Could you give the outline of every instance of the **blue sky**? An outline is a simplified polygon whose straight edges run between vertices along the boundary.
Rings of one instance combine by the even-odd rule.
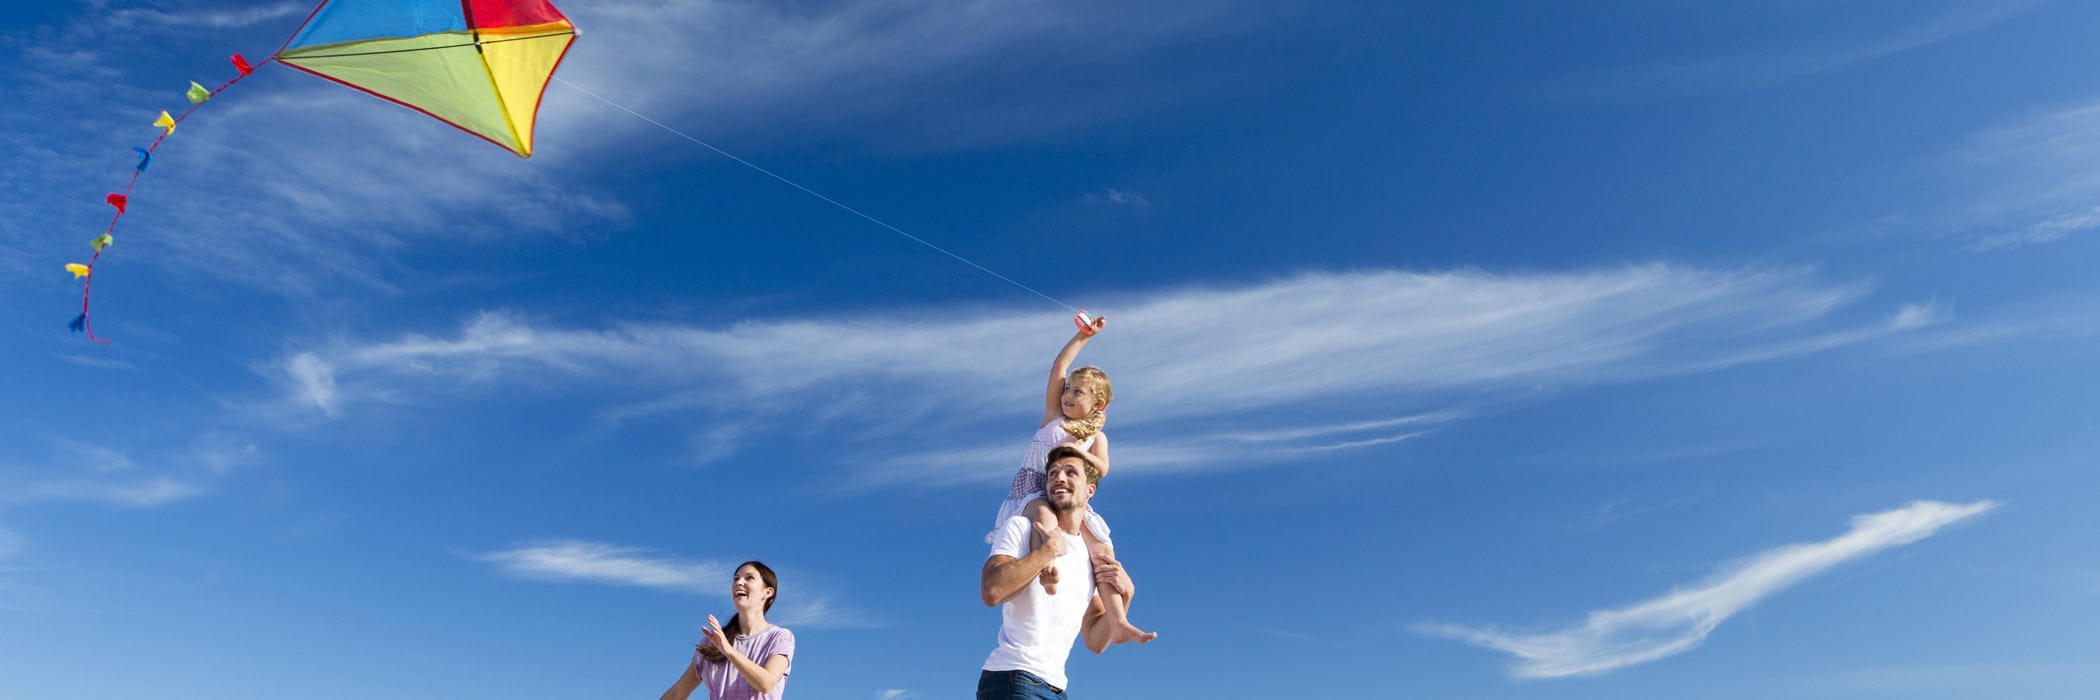
[[[1073,658],[1074,697],[1805,698],[2089,697],[2100,692],[2100,550],[2094,549],[2100,309],[2100,80],[2090,37],[2100,7],[2071,2],[1430,4],[603,2],[564,8],[583,31],[560,76],[1111,322],[1082,358],[1115,377],[1115,471],[1096,498],[1140,587],[1134,614],[1160,641]],[[675,679],[707,614],[725,614],[729,566],[755,556],[781,570],[779,618],[799,634],[793,698],[946,698],[968,694],[999,623],[973,590],[989,521],[1037,416],[1043,368],[1070,330],[1067,311],[562,85],[549,89],[530,161],[372,98],[272,65],[205,107],[162,147],[96,276],[96,345],[64,331],[80,292],[60,267],[83,258],[158,111],[227,76],[226,54],[268,55],[309,6],[202,1],[18,3],[0,43],[12,107],[0,113],[0,361],[0,672],[13,696],[38,697],[653,697]]]

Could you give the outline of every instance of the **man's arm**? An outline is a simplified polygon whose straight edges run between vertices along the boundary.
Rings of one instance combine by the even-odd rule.
[[[1033,581],[1063,553],[1066,546],[1062,533],[1047,529],[1038,523],[1030,523],[1043,539],[1044,545],[1019,558],[1008,555],[994,554],[988,558],[981,572],[981,600],[989,608],[1003,603]]]

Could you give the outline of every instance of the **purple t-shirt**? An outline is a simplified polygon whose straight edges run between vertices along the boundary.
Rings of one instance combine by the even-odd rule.
[[[707,687],[710,700],[781,700],[788,673],[783,671],[782,677],[769,692],[760,693],[745,680],[733,664],[726,660],[719,662],[709,661],[696,651],[692,659],[697,675]],[[779,625],[771,625],[766,630],[750,635],[739,635],[732,640],[734,647],[745,656],[762,666],[775,655],[787,656],[791,664],[795,650],[795,639],[791,631]]]

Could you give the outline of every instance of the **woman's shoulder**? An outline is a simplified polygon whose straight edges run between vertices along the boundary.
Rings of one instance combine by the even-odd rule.
[[[796,645],[796,640],[792,631],[785,626],[773,625],[761,635],[761,651],[769,656],[773,654],[785,654],[793,657]]]

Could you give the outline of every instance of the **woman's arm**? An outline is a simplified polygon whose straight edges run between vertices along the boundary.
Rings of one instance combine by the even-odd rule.
[[[659,700],[688,700],[693,691],[701,684],[694,665],[689,662],[680,678],[675,682],[673,686],[664,692]]]
[[[1039,426],[1044,425],[1062,415],[1061,398],[1065,377],[1080,351],[1091,337],[1089,333],[1079,332],[1062,348],[1054,360],[1049,376],[1046,397],[1045,413]],[[1092,326],[1096,332],[1105,327],[1105,317],[1094,318]]]
[[[791,661],[786,654],[773,654],[762,667],[739,652],[726,654],[747,683],[762,694],[769,692],[789,670]]]
[[[768,658],[763,666],[747,657],[730,643],[716,618],[710,614],[704,633],[724,655],[727,661],[733,665],[746,682],[761,693],[769,692],[789,670],[790,658],[783,654],[776,654]]]

